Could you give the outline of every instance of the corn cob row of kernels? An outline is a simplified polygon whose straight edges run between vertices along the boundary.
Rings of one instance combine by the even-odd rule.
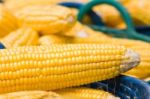
[[[26,7],[21,10],[17,11],[15,14],[19,21],[19,25],[22,26],[26,26],[31,27],[37,31],[42,34],[50,34],[61,33],[68,30],[69,29],[73,26],[76,20],[76,19],[71,10],[68,8],[62,6],[56,5],[37,5],[33,6],[30,6]]]
[[[0,95],[0,99],[62,99],[61,96],[60,96],[57,94],[53,92],[39,91],[19,91],[21,92],[16,92],[4,94]]]
[[[138,65],[140,61],[138,54],[129,49],[124,48],[126,47],[109,45],[91,44],[69,44],[67,45],[55,45],[45,46],[21,47],[9,49],[4,49],[0,50],[0,93],[4,93],[17,91],[28,90],[52,90],[69,87],[82,85],[85,84],[97,81],[105,80],[111,78],[115,77],[121,73],[125,72],[134,67]],[[62,83],[57,83],[60,82]]]
[[[121,99],[117,97],[116,97],[109,93],[99,89],[95,90],[97,89],[87,88],[82,87],[79,87],[75,88],[70,88],[58,90],[54,91],[59,94],[65,99]]]
[[[16,30],[12,32],[0,40],[1,43],[7,48],[9,48],[21,46],[38,45],[39,44],[38,39],[39,41],[39,37],[37,32],[30,28],[24,27],[21,28]]]
[[[17,30],[17,21],[15,17],[11,14],[7,8],[2,5],[4,4],[0,4],[0,38],[4,37],[5,36],[10,33],[10,32],[15,30],[16,28]]]

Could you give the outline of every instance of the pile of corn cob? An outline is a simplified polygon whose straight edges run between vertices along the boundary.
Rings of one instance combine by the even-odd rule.
[[[0,35],[0,42],[6,49],[0,49],[0,99],[21,99],[25,98],[34,99],[70,99],[70,97],[76,99],[118,99],[118,97],[114,96],[110,93],[108,93],[102,90],[95,90],[97,89],[78,87],[81,85],[87,84],[108,79],[113,78],[123,73],[141,78],[144,78],[150,76],[150,71],[146,70],[150,68],[150,61],[149,59],[150,55],[149,51],[150,47],[149,43],[139,41],[123,39],[118,39],[110,37],[100,32],[95,31],[90,28],[83,25],[76,20],[76,13],[71,9],[61,6],[55,4],[61,1],[47,0],[32,0],[28,1],[24,0],[20,0],[20,2],[16,2],[16,0],[4,0],[4,3],[1,4]],[[138,45],[143,45],[145,48],[144,52]],[[133,69],[130,71],[128,70]],[[67,88],[72,87],[74,88]]]

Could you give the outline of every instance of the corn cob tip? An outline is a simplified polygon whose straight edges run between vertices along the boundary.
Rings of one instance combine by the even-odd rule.
[[[140,55],[131,49],[127,49],[127,52],[125,53],[125,57],[128,57],[130,59],[123,61],[123,62],[121,66],[121,73],[123,73],[137,66],[140,62]]]

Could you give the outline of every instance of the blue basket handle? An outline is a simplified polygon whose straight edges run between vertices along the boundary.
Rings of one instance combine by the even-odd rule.
[[[90,18],[93,23],[94,24],[99,26],[103,26],[104,24],[102,21],[101,17],[98,15],[92,10],[88,11],[87,14],[88,14]],[[71,8],[75,8],[79,10],[84,4],[75,2],[62,2],[58,4],[60,5]]]
[[[100,4],[107,4],[112,6],[116,8],[120,13],[127,26],[128,27],[124,30],[121,30],[110,28],[106,26],[104,26],[92,25],[91,27],[96,30],[106,33],[113,36],[123,38],[136,39],[145,41],[150,42],[150,37],[137,33],[134,28],[134,25],[130,16],[126,9],[118,2],[114,0],[93,0],[89,2],[80,8],[80,10],[78,14],[78,19],[81,23],[82,21],[82,20],[85,14],[91,10],[92,8],[93,7]]]

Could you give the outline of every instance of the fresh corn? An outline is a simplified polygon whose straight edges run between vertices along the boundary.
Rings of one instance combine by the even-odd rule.
[[[21,47],[9,49],[1,49],[0,52],[0,93],[5,93],[18,91],[29,90],[54,90],[68,87],[77,86],[103,80],[109,79],[118,75],[121,73],[125,72],[138,65],[140,61],[139,55],[130,49],[126,49],[125,47],[121,46],[106,45],[94,44],[73,44],[57,45],[53,44],[49,46],[45,46]]]
[[[126,6],[126,7],[131,14],[131,15],[133,18],[133,19],[137,25],[149,25],[150,23],[150,10],[147,9],[150,9],[150,5],[149,7],[150,3],[150,0],[130,0],[130,1]]]
[[[140,65],[136,67],[137,68],[130,70],[132,71],[127,72],[128,75],[132,75],[137,77],[140,78],[144,78],[148,76],[150,76],[150,61],[149,56],[150,58],[150,51],[149,53],[150,48],[150,44],[142,41],[134,40],[123,39],[113,38],[108,37],[110,38],[108,38],[104,37],[106,38],[99,36],[91,36],[82,38],[77,37],[74,39],[74,43],[90,43],[105,44],[121,45],[127,46],[126,47],[134,49],[135,51],[139,53],[141,57],[141,61]]]
[[[65,98],[63,99],[73,99],[71,98],[76,99],[121,99],[117,97],[116,97],[109,93],[99,89],[85,88],[81,88],[83,87],[79,88],[81,87],[77,88],[71,88],[63,89],[55,91],[56,92],[62,96],[63,97]]]
[[[72,43],[73,41],[72,42],[73,38],[74,37],[70,37],[61,35],[62,36],[58,35],[44,35],[46,36],[42,36],[39,40],[39,44],[42,45],[48,45],[46,46],[53,44],[59,44]]]
[[[4,94],[0,95],[0,99],[62,99],[59,95],[53,92],[39,91],[22,91],[20,92],[16,92]]]
[[[65,7],[57,5],[46,5],[48,6],[44,5],[45,6],[40,5],[36,6],[38,5],[34,6],[30,6],[26,7],[25,8],[21,10],[16,12],[16,15],[19,21],[19,25],[22,26],[27,26],[31,27],[42,34],[51,34],[63,32],[69,30],[74,24],[76,20],[76,19],[71,10]]]
[[[10,32],[15,30],[16,28],[17,30],[17,21],[15,17],[8,11],[9,10],[2,5],[4,4],[0,4],[0,38],[1,38],[5,36],[10,33]]]
[[[0,40],[0,41],[6,48],[10,48],[15,47],[29,45],[38,45],[39,41],[38,43],[39,38],[38,33],[33,30],[34,29],[24,27],[19,29],[18,29],[12,32]]]
[[[105,23],[109,26],[114,27],[122,22],[123,22],[119,12],[113,7],[108,5],[99,5],[101,6],[96,6],[94,9],[94,11],[98,13],[98,15],[100,15]]]

